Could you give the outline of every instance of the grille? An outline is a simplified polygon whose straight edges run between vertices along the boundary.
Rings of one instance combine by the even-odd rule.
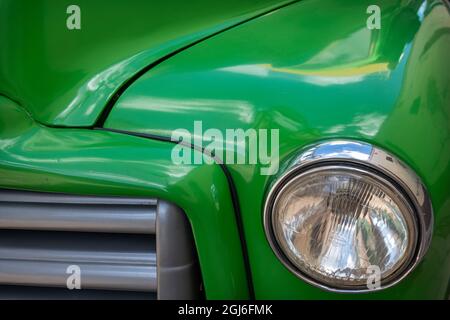
[[[155,199],[81,196],[6,190],[0,190],[0,299],[97,299],[195,299],[200,297],[200,279],[196,253],[190,225],[183,211],[172,203]],[[81,290],[76,289],[79,283]]]

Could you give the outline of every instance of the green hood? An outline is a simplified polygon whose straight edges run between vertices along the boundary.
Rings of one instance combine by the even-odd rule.
[[[243,24],[192,47],[154,67],[130,86],[117,101],[105,123],[105,127],[170,137],[174,129],[185,128],[192,131],[194,121],[202,120],[204,129],[216,128],[224,132],[228,128],[279,128],[284,137],[297,137],[299,142],[307,134],[314,136],[348,134],[361,134],[367,138],[374,136],[392,113],[421,93],[417,89],[412,95],[403,84],[407,81],[416,87],[423,82],[415,69],[420,65],[418,55],[427,39],[436,40],[432,47],[438,51],[436,61],[442,60],[446,46],[442,36],[435,39],[430,37],[441,25],[431,28],[445,7],[441,4],[422,6],[420,2],[382,1],[383,12],[380,30],[369,30],[366,25],[368,1],[347,1],[345,7],[337,0],[299,1],[298,2]],[[430,67],[422,74],[428,74]],[[398,99],[401,94],[406,99]],[[440,74],[432,77],[444,77]],[[441,23],[448,23],[448,18]]]
[[[65,24],[70,15],[66,10],[74,1],[34,0],[0,0],[0,37],[2,45],[0,52],[0,93],[19,103],[38,121],[48,125],[71,126],[90,126],[94,124],[102,109],[120,85],[146,66],[170,53],[196,41],[254,16],[286,1],[278,0],[234,0],[222,1],[200,0],[187,1],[177,0],[165,1],[123,0],[76,0],[81,12],[81,30],[69,30]]]

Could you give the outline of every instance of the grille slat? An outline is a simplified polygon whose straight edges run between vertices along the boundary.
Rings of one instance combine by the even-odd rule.
[[[135,198],[129,197],[125,198],[121,197],[115,197],[76,195],[61,194],[40,192],[33,192],[2,189],[0,193],[0,202],[9,202],[32,203],[44,203],[79,204],[94,204],[115,205],[127,204],[128,205],[134,205],[157,206],[157,200],[152,198]]]
[[[75,262],[75,263],[81,270],[81,289],[88,289],[118,290],[133,291],[144,291],[153,292],[157,290],[156,275],[156,266],[116,265],[95,264],[93,263],[88,264]],[[0,281],[2,284],[25,285],[53,287],[67,287],[67,280],[68,278],[67,269],[71,264],[60,262],[13,260],[0,260]]]
[[[154,206],[120,204],[110,205],[101,204],[51,203],[42,202],[44,203],[30,202],[24,203],[8,201],[0,201],[0,228],[5,229],[70,231],[91,232],[155,234],[156,228],[156,211]]]

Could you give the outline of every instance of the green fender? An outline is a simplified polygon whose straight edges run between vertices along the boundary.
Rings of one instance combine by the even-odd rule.
[[[208,298],[217,299],[248,299],[248,289],[240,242],[228,184],[223,171],[216,165],[175,165],[171,160],[172,145],[168,143],[97,130],[48,128],[35,123],[26,113],[13,102],[0,96],[0,188],[6,188],[47,192],[94,195],[141,196],[155,197],[174,202],[184,210],[192,225],[201,267],[205,290]]]

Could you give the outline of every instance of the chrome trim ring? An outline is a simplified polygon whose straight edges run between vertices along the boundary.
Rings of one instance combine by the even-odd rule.
[[[278,259],[294,274],[308,283],[328,291],[344,293],[356,293],[378,291],[393,286],[402,280],[414,269],[424,256],[431,242],[433,225],[433,213],[431,201],[425,186],[415,172],[395,156],[379,148],[367,143],[348,140],[331,140],[306,147],[296,156],[286,163],[284,170],[280,170],[281,174],[274,179],[268,190],[264,207],[264,227],[267,240]],[[297,177],[324,166],[330,166],[366,172],[382,180],[386,180],[391,182],[412,207],[415,214],[415,221],[418,231],[417,245],[408,264],[395,279],[382,279],[380,288],[372,289],[365,287],[331,287],[315,280],[310,276],[300,271],[287,257],[280,247],[273,232],[272,215],[272,209],[279,195],[284,188]]]

